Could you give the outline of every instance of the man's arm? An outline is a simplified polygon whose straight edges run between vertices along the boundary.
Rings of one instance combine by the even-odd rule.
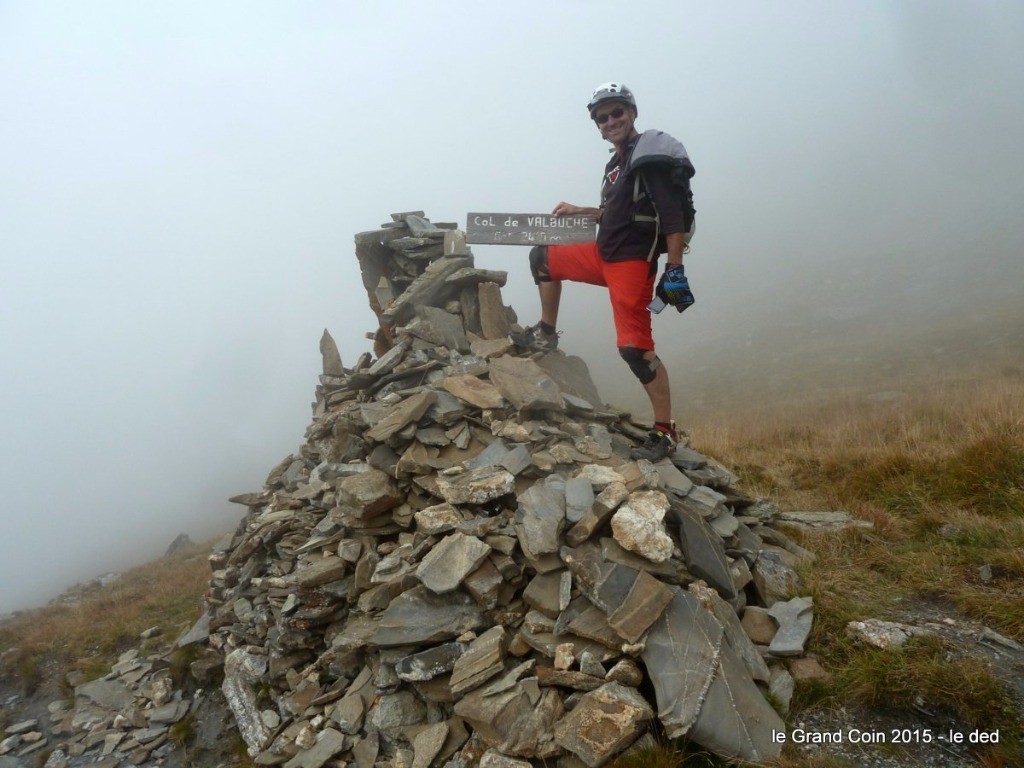
[[[677,232],[665,234],[667,250],[667,259],[666,266],[675,264],[680,265],[683,263],[683,253],[685,249],[686,241],[685,233]]]
[[[680,313],[694,303],[694,298],[687,279],[683,265],[683,255],[687,241],[687,234],[692,224],[692,216],[688,215],[671,184],[668,168],[655,166],[650,174],[645,176],[653,203],[658,211],[665,240],[667,255],[665,270],[657,285],[656,293],[659,298],[676,307]]]
[[[552,213],[556,216],[575,215],[586,215],[593,216],[600,219],[601,209],[590,207],[583,207],[568,203],[563,201],[558,203],[555,207]]]
[[[652,164],[644,168],[644,177],[651,200],[659,214],[662,232],[665,238],[667,254],[667,265],[682,264],[686,242],[686,236],[692,224],[692,217],[685,209],[679,197],[677,189],[672,185],[670,168],[663,164]]]

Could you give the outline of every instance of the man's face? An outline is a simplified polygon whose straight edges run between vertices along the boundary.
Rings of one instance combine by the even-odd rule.
[[[632,107],[626,103],[617,101],[602,104],[595,109],[594,119],[601,134],[602,138],[614,144],[623,142],[631,136],[634,129],[635,113]]]

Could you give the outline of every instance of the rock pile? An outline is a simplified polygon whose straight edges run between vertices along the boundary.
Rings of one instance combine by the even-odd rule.
[[[194,730],[192,723],[200,709],[212,701],[210,692],[194,691],[187,696],[174,682],[171,670],[172,652],[147,654],[134,647],[121,654],[117,662],[103,678],[82,682],[82,672],[71,673],[68,681],[74,692],[73,698],[52,700],[43,711],[33,711],[28,719],[6,723],[0,739],[0,768],[23,768],[39,764],[44,756],[46,768],[89,765],[111,768],[123,765],[158,765],[164,762]],[[158,627],[143,632],[139,639],[146,642],[160,633]],[[17,697],[13,697],[2,710],[13,713],[19,710]]]
[[[477,269],[461,232],[416,214],[394,214],[394,221],[355,238],[364,286],[380,324],[374,350],[346,369],[329,333],[320,342],[325,364],[305,445],[271,472],[262,491],[232,498],[250,509],[235,533],[212,557],[208,643],[224,655],[224,690],[250,753],[260,765],[318,768],[323,765],[462,766],[481,758],[490,766],[526,765],[529,759],[598,766],[632,745],[645,745],[655,719],[669,737],[686,736],[720,755],[756,761],[779,754],[771,735],[785,726],[762,692],[771,684],[784,699],[787,673],[769,668],[766,660],[801,654],[811,622],[809,599],[783,600],[799,586],[792,564],[806,553],[768,525],[774,509],[741,493],[731,472],[685,445],[659,464],[625,458],[646,432],[625,413],[603,404],[582,360],[560,353],[520,355],[507,338],[516,318],[500,299],[506,273]]]

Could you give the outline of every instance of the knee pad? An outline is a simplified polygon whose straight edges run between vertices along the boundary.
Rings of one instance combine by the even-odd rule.
[[[530,251],[529,258],[530,268],[536,283],[547,282],[551,281],[548,264],[548,255],[547,246],[535,246]]]
[[[628,365],[632,372],[642,384],[647,384],[654,380],[657,369],[662,365],[660,360],[657,356],[653,360],[649,361],[644,358],[645,351],[634,347],[619,347],[619,354]]]

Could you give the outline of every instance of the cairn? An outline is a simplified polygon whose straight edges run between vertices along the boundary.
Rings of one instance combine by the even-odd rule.
[[[775,508],[740,491],[733,473],[684,444],[660,464],[629,460],[629,451],[647,432],[626,413],[603,403],[583,361],[559,351],[531,357],[508,341],[517,319],[500,297],[507,273],[477,269],[461,231],[416,213],[395,214],[381,229],[355,236],[364,287],[378,322],[373,348],[347,369],[329,333],[320,341],[324,364],[305,444],[271,471],[263,490],[231,499],[249,507],[235,534],[213,553],[208,611],[187,642],[204,638],[224,659],[223,689],[250,754],[259,765],[457,768],[479,762],[493,768],[557,760],[560,766],[599,766],[626,750],[650,747],[656,733],[687,738],[726,758],[761,761],[780,754],[772,734],[786,729],[764,692],[783,700],[793,681],[774,659],[802,655],[812,616],[809,598],[786,599],[800,586],[792,565],[806,553],[769,525]]]

